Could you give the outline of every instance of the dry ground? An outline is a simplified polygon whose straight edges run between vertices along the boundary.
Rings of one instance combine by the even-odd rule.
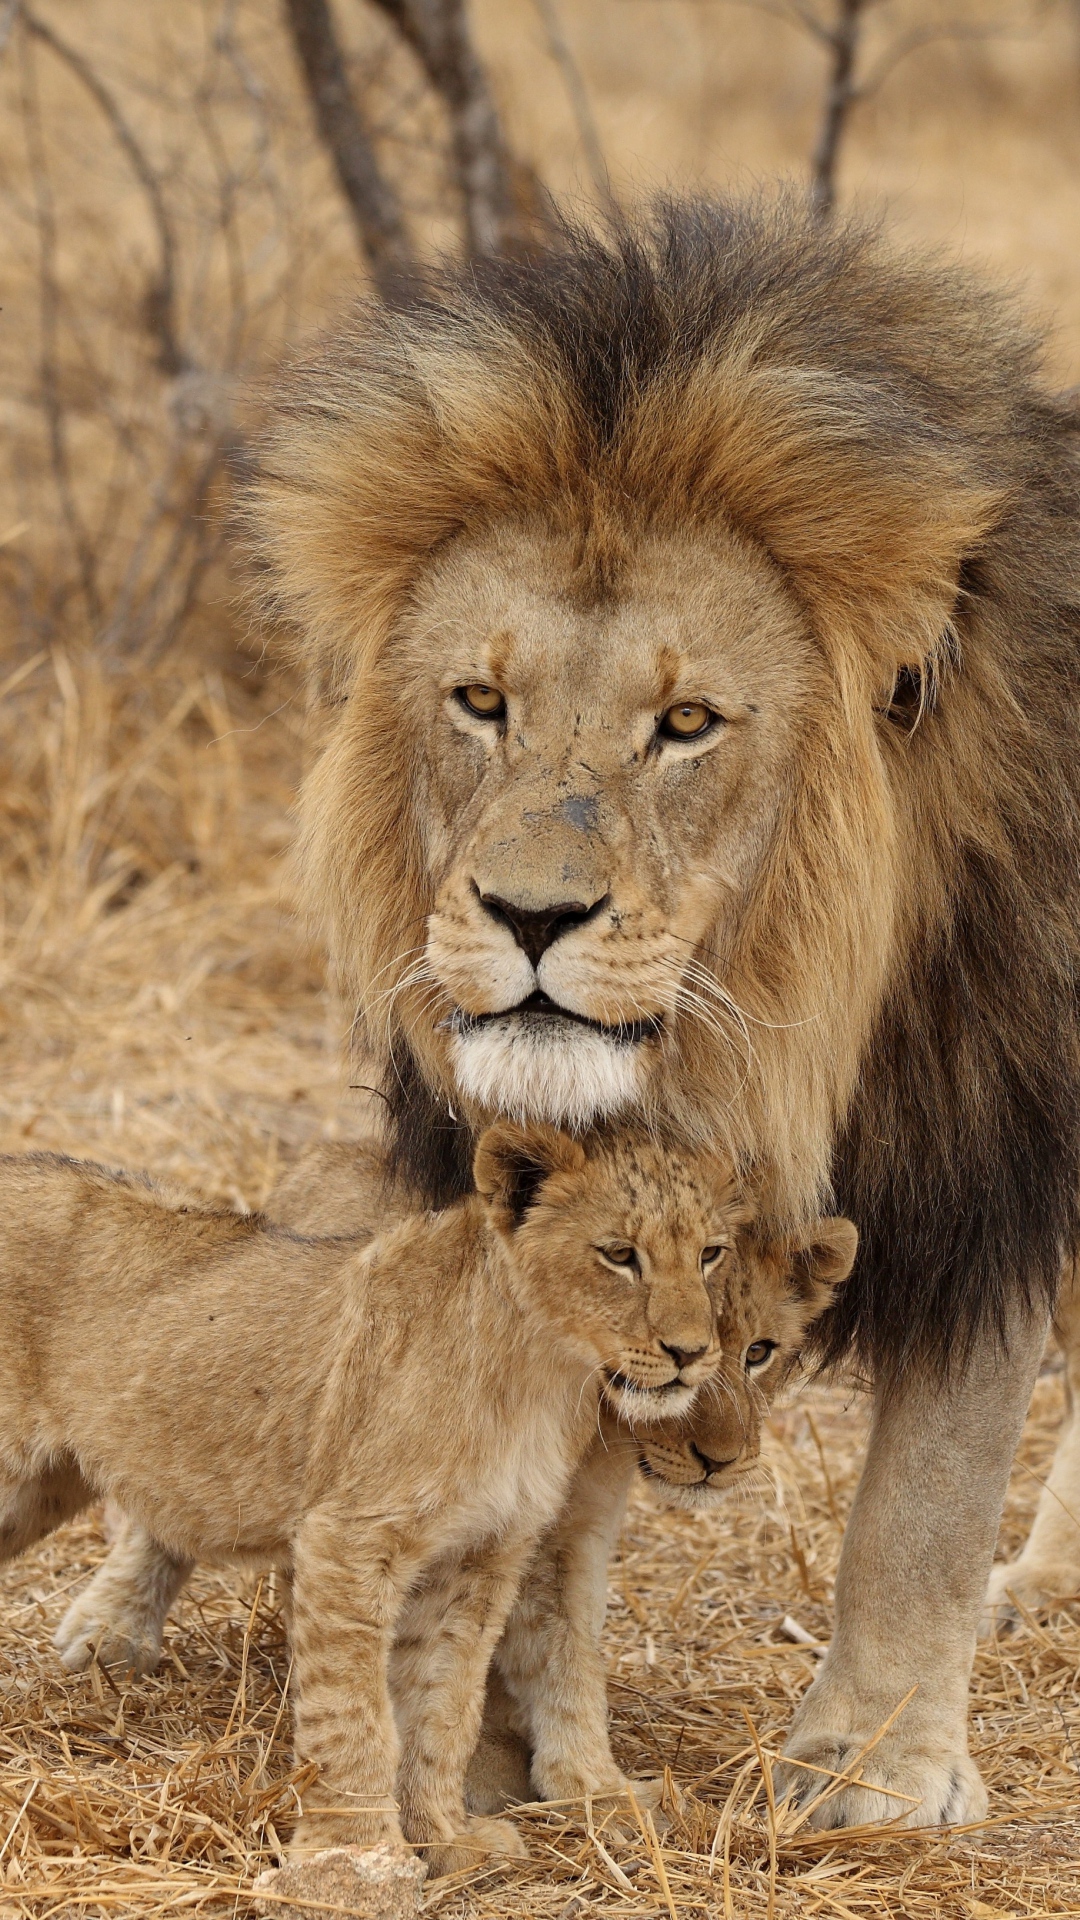
[[[241,1205],[258,1205],[282,1164],[308,1137],[365,1129],[365,1096],[339,1085],[337,1020],[323,988],[320,954],[298,931],[285,863],[290,801],[306,750],[300,702],[290,682],[242,660],[145,677],[135,723],[130,692],[91,667],[44,661],[2,704],[10,776],[4,791],[9,923],[1,991],[0,1149],[55,1148],[153,1168]],[[686,1803],[661,1844],[586,1828],[580,1808],[528,1812],[529,1865],[431,1886],[425,1910],[451,1920],[562,1916],[833,1915],[988,1916],[1080,1913],[1080,1611],[1076,1607],[979,1652],[972,1740],[991,1785],[991,1822],[980,1831],[919,1838],[770,1834],[764,1777],[815,1656],[784,1636],[785,1614],[817,1639],[828,1636],[832,1571],[859,1464],[866,1412],[857,1396],[819,1387],[808,1390],[773,1422],[774,1498],[705,1518],[661,1512],[644,1491],[636,1501],[614,1579],[608,1636],[617,1749],[631,1770],[671,1769]],[[176,1610],[160,1674],[119,1690],[107,1676],[65,1677],[48,1643],[63,1606],[105,1550],[96,1514],[3,1574],[0,1685],[0,1915],[250,1913],[249,1890],[295,1807],[286,1697],[288,1662],[271,1585],[201,1574]],[[1060,1413],[1060,1375],[1051,1367],[1042,1378],[1003,1526],[1005,1546],[1022,1537]]]

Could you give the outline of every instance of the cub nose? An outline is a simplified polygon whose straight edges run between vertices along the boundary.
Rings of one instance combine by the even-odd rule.
[[[480,900],[489,913],[509,927],[515,940],[535,967],[549,947],[561,936],[590,918],[603,904],[602,898],[591,905],[576,901],[559,902],[539,909],[530,909],[491,893],[480,893]]]
[[[692,1350],[682,1349],[665,1343],[661,1343],[680,1369],[684,1369],[703,1356],[708,1350],[706,1344]]]
[[[707,1473],[719,1472],[734,1465],[740,1457],[741,1448],[727,1458],[721,1459],[714,1458],[706,1454],[695,1444],[691,1443],[691,1451],[705,1468]]]

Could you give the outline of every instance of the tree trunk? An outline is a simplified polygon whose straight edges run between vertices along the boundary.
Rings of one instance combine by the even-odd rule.
[[[386,298],[413,269],[413,256],[398,195],[381,170],[363,116],[351,88],[328,0],[284,0],[285,15],[321,137],[335,168],[375,284]]]
[[[523,240],[522,223],[516,210],[509,154],[487,79],[473,44],[464,0],[376,0],[415,52],[432,87],[444,101],[449,115],[456,181],[464,204],[466,250],[472,258],[511,250]]]

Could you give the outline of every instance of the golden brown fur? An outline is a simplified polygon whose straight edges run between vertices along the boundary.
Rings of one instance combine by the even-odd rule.
[[[726,1282],[725,1361],[686,1415],[632,1432],[602,1411],[600,1433],[578,1470],[564,1511],[533,1559],[493,1661],[482,1737],[468,1774],[468,1802],[475,1812],[496,1813],[517,1798],[615,1793],[624,1783],[610,1750],[600,1636],[606,1605],[608,1560],[616,1540],[635,1463],[661,1502],[690,1509],[718,1504],[742,1483],[752,1485],[760,1448],[761,1416],[790,1377],[807,1325],[801,1309],[794,1314],[789,1288],[797,1248],[791,1243],[770,1245],[748,1228],[739,1235]],[[338,1144],[310,1147],[275,1190],[269,1205],[275,1219],[304,1230],[364,1232],[385,1206],[390,1174],[384,1157],[369,1145]],[[817,1315],[849,1270],[856,1236],[843,1222],[820,1222],[813,1235],[819,1296],[809,1303]],[[778,1354],[751,1382],[739,1360],[752,1334],[763,1335],[771,1324],[780,1336]],[[144,1619],[138,1596],[146,1565],[128,1550],[133,1575],[126,1604]],[[639,1802],[648,1796],[647,1782],[634,1785]],[[832,1233],[832,1262],[821,1243]],[[110,1557],[122,1573],[123,1553]],[[772,1319],[782,1309],[782,1329]]]
[[[635,1465],[644,1470],[650,1486],[667,1504],[697,1508],[718,1504],[742,1483],[752,1485],[760,1453],[762,1417],[793,1371],[808,1329],[851,1272],[857,1237],[849,1221],[822,1220],[800,1241],[765,1246],[750,1229],[739,1236],[725,1280],[722,1338],[724,1361],[685,1416],[633,1433],[604,1412],[600,1431],[577,1472],[563,1513],[537,1549],[495,1655],[496,1688],[484,1726],[488,1742],[508,1727],[524,1741],[532,1791],[539,1798],[556,1800],[621,1792],[628,1784],[615,1763],[608,1740],[605,1670],[600,1641],[607,1597],[608,1563],[619,1529]],[[505,1780],[484,1777],[481,1754],[470,1781],[478,1808],[495,1812],[505,1805]],[[750,1344],[765,1337],[778,1343],[767,1365],[749,1369],[744,1357]]]
[[[942,260],[901,256],[864,222],[818,224],[795,201],[667,205],[605,240],[571,227],[535,257],[448,273],[399,313],[360,310],[287,381],[252,504],[269,598],[340,704],[305,797],[304,862],[358,1030],[382,1066],[398,1163],[430,1195],[462,1190],[472,1131],[497,1109],[574,1122],[623,1109],[730,1148],[740,1172],[752,1167],[772,1227],[805,1223],[831,1187],[860,1230],[860,1263],[823,1327],[826,1352],[855,1351],[880,1382],[866,1475],[843,1552],[833,1648],[800,1712],[791,1752],[813,1769],[846,1764],[873,1743],[864,1778],[817,1805],[819,1822],[875,1817],[903,1794],[915,1820],[979,1819],[986,1795],[967,1750],[964,1689],[1008,1466],[1061,1265],[1080,1239],[1080,534],[1075,413],[1041,383],[1038,344],[1008,301]],[[692,739],[670,723],[706,712]]]
[[[171,1203],[148,1184],[49,1156],[0,1161],[0,1554],[11,1558],[101,1492],[113,1497],[163,1551],[179,1583],[193,1559],[287,1564],[293,1573],[296,1746],[321,1772],[306,1796],[296,1847],[400,1836],[399,1823],[442,1869],[468,1863],[478,1848],[513,1849],[512,1831],[465,1818],[462,1778],[479,1729],[485,1675],[531,1550],[559,1513],[594,1431],[602,1398],[644,1424],[686,1408],[726,1357],[728,1268],[748,1216],[725,1165],[709,1154],[662,1154],[647,1141],[595,1142],[589,1152],[563,1134],[501,1125],[484,1133],[475,1158],[479,1194],[441,1215],[412,1216],[374,1242],[305,1239],[243,1217]],[[762,1304],[783,1339],[819,1305],[809,1272],[791,1296]],[[392,1647],[401,1724],[400,1763],[388,1688]]]
[[[628,234],[609,250],[578,232],[531,265],[491,267],[398,315],[364,311],[288,384],[253,506],[271,594],[345,701],[306,796],[306,870],[328,915],[343,984],[400,1103],[404,1130],[424,1116],[420,1177],[446,1178],[449,1123],[424,1088],[472,1121],[491,1111],[455,1055],[454,1012],[486,1015],[528,985],[506,930],[483,916],[474,887],[547,900],[607,889],[605,911],[560,942],[558,1003],[608,1024],[659,1017],[664,1044],[641,1041],[635,1072],[605,1094],[590,1074],[583,1031],[563,1034],[581,1072],[561,1087],[565,1116],[616,1096],[662,1110],[691,1138],[719,1135],[764,1170],[776,1215],[797,1220],[815,1208],[857,1085],[841,1169],[871,1242],[842,1322],[871,1355],[934,1346],[933,1326],[969,1328],[1007,1292],[1032,1179],[1047,1205],[1034,1206],[1025,1266],[1054,1286],[1061,1233],[1075,1207],[1076,1051],[1067,980],[1077,950],[1069,859],[1056,831],[1033,863],[1042,819],[1073,831],[1071,686],[1075,639],[1072,422],[1033,383],[1033,344],[1004,303],[954,269],[895,256],[871,229],[813,230],[795,208],[699,207],[662,211],[655,236]],[[682,691],[728,705],[723,750],[646,772],[639,727]],[[995,1191],[996,1228],[907,1204],[905,1160],[930,1150],[948,1191]],[[471,677],[506,688],[513,708],[504,747],[446,703]],[[906,1048],[921,1056],[917,1110],[896,1061]],[[1069,1158],[1070,1192],[1046,1189],[1058,1151]],[[873,1274],[901,1245],[900,1272],[878,1286]],[[1032,974],[1017,1003],[1017,943]],[[990,1094],[1015,1081],[1007,1110]]]
[[[1050,1473],[1041,1487],[1031,1532],[1020,1554],[1012,1561],[995,1564],[989,1581],[980,1629],[985,1634],[1019,1621],[1021,1607],[1029,1613],[1050,1610],[1080,1595],[1080,1261],[1070,1258],[1064,1272],[1053,1328],[1062,1351],[1064,1367],[1065,1413]]]

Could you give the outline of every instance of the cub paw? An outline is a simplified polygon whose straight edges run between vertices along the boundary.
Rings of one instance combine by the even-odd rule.
[[[369,1849],[382,1846],[410,1851],[396,1814],[390,1811],[368,1811],[346,1814],[322,1812],[317,1807],[303,1813],[286,1851],[288,1861],[301,1861],[316,1853],[353,1848]]]
[[[665,1782],[664,1776],[645,1779],[633,1779],[628,1782],[640,1809],[651,1813],[655,1830],[661,1838],[669,1832],[678,1816],[683,1812],[686,1804],[684,1794],[673,1781]]]
[[[162,1650],[161,1626],[156,1617],[150,1618],[136,1610],[118,1607],[113,1611],[100,1603],[89,1589],[68,1608],[53,1638],[53,1645],[66,1668],[74,1673],[86,1670],[96,1654],[102,1665],[127,1673],[145,1674],[154,1670],[159,1662]]]
[[[989,1579],[978,1629],[980,1638],[990,1637],[995,1630],[1009,1629],[1022,1622],[1021,1607],[1032,1614],[1048,1611],[1076,1597],[1080,1592],[1080,1567],[1069,1565],[1052,1565],[1026,1564],[1022,1559],[994,1566]]]
[[[595,1801],[625,1799],[627,1790],[632,1784],[636,1791],[639,1783],[632,1783],[616,1768],[610,1766],[602,1771],[566,1764],[545,1766],[534,1760],[533,1777],[537,1798],[545,1801],[560,1802],[580,1800],[590,1797]]]
[[[435,1877],[477,1868],[493,1859],[520,1859],[528,1856],[525,1843],[515,1827],[507,1820],[485,1817],[470,1817],[463,1831],[448,1840],[421,1846],[419,1850],[427,1862],[430,1874]]]
[[[931,1752],[885,1736],[861,1761],[856,1757],[873,1739],[873,1729],[863,1735],[822,1733],[793,1738],[775,1775],[775,1792],[797,1810],[811,1808],[808,1825],[817,1830],[887,1824],[909,1828],[963,1825],[981,1820],[987,1811],[987,1792],[977,1768],[966,1753]],[[853,1773],[850,1782],[828,1777]]]
[[[566,1768],[544,1770],[537,1780],[538,1798],[554,1802],[563,1802],[590,1799],[595,1808],[618,1805],[629,1812],[629,1797],[632,1793],[640,1809],[654,1811],[659,1808],[664,1789],[663,1777],[637,1779],[629,1778],[617,1770],[598,1775]]]
[[[578,1774],[549,1775],[541,1798],[560,1804],[573,1802],[590,1804],[594,1820],[603,1826],[605,1838],[630,1845],[640,1842],[640,1830],[631,1796],[639,1814],[650,1813],[658,1836],[667,1834],[682,1804],[682,1794],[672,1785],[665,1802],[665,1781],[663,1777],[631,1778],[617,1772],[603,1777],[588,1779]]]

